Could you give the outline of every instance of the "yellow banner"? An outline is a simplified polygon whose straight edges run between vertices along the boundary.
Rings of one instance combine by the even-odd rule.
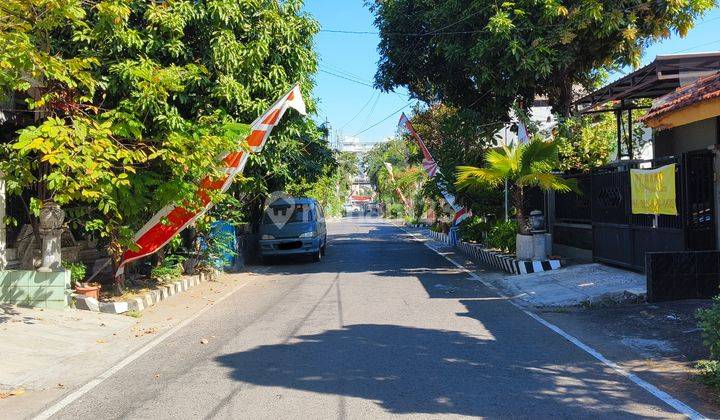
[[[678,215],[676,204],[675,164],[670,164],[659,168],[650,170],[631,169],[630,173],[631,183],[631,202],[633,214],[655,214]]]

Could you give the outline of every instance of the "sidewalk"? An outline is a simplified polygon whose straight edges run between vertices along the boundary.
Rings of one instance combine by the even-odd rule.
[[[234,274],[223,274],[215,281],[205,282],[185,292],[177,294],[143,311],[141,318],[70,309],[58,310],[4,306],[0,307],[0,374],[0,412],[3,418],[29,418],[48,405],[93,379],[117,363],[187,320],[225,296],[230,294],[255,277],[253,271]]]
[[[646,280],[643,274],[603,265],[597,263],[573,265],[557,270],[524,275],[515,275],[507,276],[497,279],[497,283],[510,295],[531,305],[542,307],[573,306],[588,304],[592,305],[605,302],[620,303],[630,301],[643,301],[646,294]]]
[[[595,263],[572,265],[556,270],[520,275],[507,274],[473,260],[473,265],[483,266],[486,279],[514,299],[528,305],[538,307],[558,307],[644,301],[646,293],[646,278],[643,274]],[[434,243],[433,247],[452,251],[456,254],[461,255],[460,251],[444,243],[436,241],[428,236],[425,229],[404,227],[404,229],[416,235],[422,235],[425,239]],[[471,257],[463,255],[463,259],[467,260]]]
[[[128,317],[73,309],[61,310],[16,307],[8,305],[0,305],[0,353],[6,357],[0,358],[0,390],[14,390],[20,388],[27,391],[43,386],[46,378],[53,376],[55,371],[63,368],[63,360],[88,352],[110,339],[113,335],[135,323],[135,319]]]

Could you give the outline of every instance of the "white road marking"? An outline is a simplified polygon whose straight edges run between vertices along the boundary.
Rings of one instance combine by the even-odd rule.
[[[48,419],[83,396],[116,373],[140,357],[160,344],[165,340],[181,329],[188,325],[221,302],[229,297],[239,290],[250,284],[250,280],[216,300],[214,304],[205,307],[189,318],[185,320],[131,354],[92,380],[43,411],[33,418],[40,420]],[[255,273],[262,273],[268,270],[260,270]]]
[[[476,274],[451,258],[447,254],[435,249],[429,245],[430,240],[423,236],[419,236],[406,230],[402,226],[395,225],[431,250],[444,258],[452,264],[469,275],[472,279],[480,282],[485,286],[492,290],[524,313],[544,326],[551,330],[613,370],[642,388],[680,413],[691,419],[705,419],[707,418],[689,406],[653,385],[621,367],[617,364],[603,356],[600,352],[585,344],[575,337],[566,332],[559,327],[547,321],[536,314],[529,311],[513,300],[504,294],[496,287],[490,283],[484,280]]]

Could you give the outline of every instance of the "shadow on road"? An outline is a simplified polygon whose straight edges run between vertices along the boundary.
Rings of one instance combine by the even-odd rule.
[[[215,359],[221,364],[232,369],[231,377],[240,382],[256,385],[278,387],[361,398],[375,402],[390,412],[400,414],[415,413],[430,414],[447,413],[477,416],[503,417],[512,416],[532,417],[541,415],[577,416],[600,415],[621,416],[629,414],[627,405],[635,398],[625,385],[612,381],[602,369],[586,361],[567,362],[567,358],[537,353],[505,341],[499,342],[492,337],[474,337],[459,332],[386,325],[361,324],[317,334],[297,337],[297,342],[261,346],[251,350],[222,356]],[[557,359],[566,359],[562,364],[552,364]]]

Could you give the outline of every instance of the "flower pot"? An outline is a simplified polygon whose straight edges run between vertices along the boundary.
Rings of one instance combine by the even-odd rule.
[[[87,297],[91,297],[97,300],[99,300],[99,298],[100,286],[82,286],[78,285],[75,289],[76,293]]]

